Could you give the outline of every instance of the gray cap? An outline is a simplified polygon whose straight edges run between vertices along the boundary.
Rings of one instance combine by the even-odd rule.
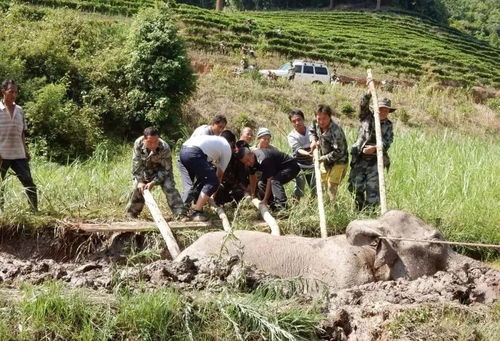
[[[378,99],[378,106],[379,108],[383,107],[388,108],[390,112],[392,112],[396,110],[396,108],[393,108],[391,105],[391,100],[388,98],[380,98],[382,99]]]
[[[258,129],[257,134],[257,139],[261,138],[262,137],[267,135],[272,136],[272,135],[271,131],[267,128],[264,128],[262,127]]]

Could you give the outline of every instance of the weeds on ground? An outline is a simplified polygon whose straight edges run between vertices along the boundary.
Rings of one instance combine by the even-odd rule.
[[[89,299],[88,295],[80,289],[70,289],[59,283],[52,282],[35,287],[31,286],[25,287],[23,301],[8,303],[0,307],[0,340],[28,340],[39,339],[62,340],[77,339],[88,340],[129,339],[165,340],[247,340],[251,338],[265,338],[271,340],[314,340],[317,331],[316,326],[322,317],[314,303],[308,307],[301,306],[297,300],[292,298],[265,299],[257,293],[242,294],[228,288],[212,295],[193,296],[171,288],[166,288],[148,292],[120,293],[100,297],[98,301]]]

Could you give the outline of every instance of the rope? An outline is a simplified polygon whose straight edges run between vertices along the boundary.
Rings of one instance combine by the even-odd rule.
[[[433,240],[418,239],[404,238],[390,237],[386,237],[380,236],[379,239],[391,240],[402,241],[408,241],[425,243],[440,244],[454,245],[465,246],[469,246],[480,247],[491,248],[500,249],[500,245],[492,244],[473,243],[463,242],[453,242],[449,241]]]

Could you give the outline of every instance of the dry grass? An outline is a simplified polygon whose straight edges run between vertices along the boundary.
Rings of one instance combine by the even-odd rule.
[[[349,114],[341,113],[342,109],[349,105],[356,111],[361,96],[365,92],[365,88],[355,86],[327,85],[314,86],[297,82],[288,82],[282,78],[274,82],[248,75],[238,77],[233,74],[233,70],[238,67],[239,55],[227,55],[207,54],[191,50],[190,57],[195,61],[212,65],[212,72],[199,76],[198,90],[186,107],[185,111],[191,122],[197,123],[206,121],[216,114],[223,114],[233,119],[244,116],[254,119],[258,126],[265,125],[271,129],[286,126],[287,120],[286,113],[292,108],[301,108],[310,119],[316,105],[320,103],[329,104],[337,110],[344,125],[355,126],[357,113]],[[390,97],[399,109],[392,117],[393,122],[398,121],[405,127],[422,127],[433,129],[447,127],[466,134],[483,135],[500,132],[500,117],[489,107],[474,103],[467,90],[454,88],[444,88],[432,83],[423,82],[411,88],[397,87],[391,92],[379,90],[378,97]],[[257,60],[259,68],[274,68],[287,61],[275,55],[267,55]],[[361,77],[365,74],[365,70],[339,67],[338,74]],[[382,80],[387,76],[374,70],[375,77]]]

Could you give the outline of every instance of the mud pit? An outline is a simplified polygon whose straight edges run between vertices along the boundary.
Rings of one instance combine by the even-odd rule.
[[[30,236],[15,234],[2,237],[0,245],[0,287],[14,289],[24,282],[39,284],[49,280],[58,280],[66,282],[71,286],[89,288],[102,293],[110,292],[118,286],[125,284],[129,287],[139,286],[153,289],[168,285],[193,290],[199,290],[244,281],[246,288],[253,289],[271,276],[243,264],[236,257],[226,260],[213,259],[199,262],[187,258],[180,262],[172,262],[166,258],[149,262],[132,262],[124,256],[133,248],[144,251],[151,247],[143,234],[125,233],[111,236],[97,235],[82,235],[75,232],[67,232],[55,236],[53,232]],[[376,340],[388,338],[383,327],[400,313],[413,308],[443,304],[457,305],[465,309],[476,310],[492,304],[500,298],[500,272],[464,257],[464,262],[457,268],[447,272],[439,272],[432,276],[425,276],[412,281],[402,280],[372,283],[333,292],[326,291],[324,302],[325,321],[321,325],[323,330],[321,338],[327,340]]]

